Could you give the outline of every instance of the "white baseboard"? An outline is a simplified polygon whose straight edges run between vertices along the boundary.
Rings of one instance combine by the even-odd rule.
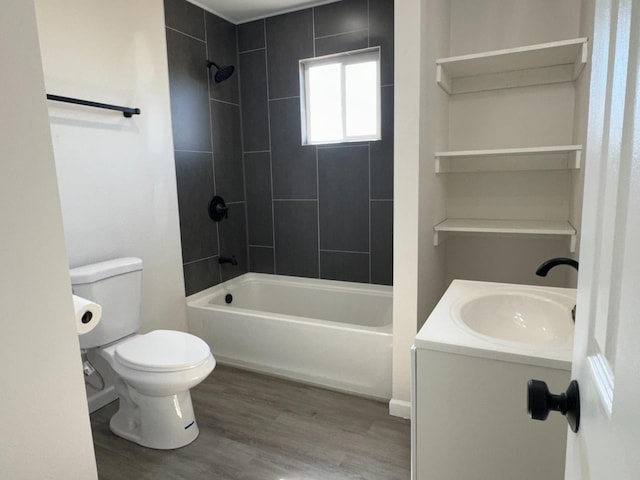
[[[389,403],[389,415],[409,419],[411,418],[411,403],[407,401],[395,399],[391,399]]]

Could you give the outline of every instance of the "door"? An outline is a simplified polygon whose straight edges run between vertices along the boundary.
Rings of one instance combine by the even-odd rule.
[[[636,0],[596,0],[585,187],[575,341],[572,376],[579,381],[581,405],[581,424],[577,435],[569,431],[565,480],[640,479],[640,138],[640,90],[638,73],[640,52],[640,2]]]

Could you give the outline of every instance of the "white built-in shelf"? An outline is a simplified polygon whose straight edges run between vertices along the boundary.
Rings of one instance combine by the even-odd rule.
[[[576,231],[569,221],[513,220],[477,219],[447,219],[434,226],[434,245],[437,246],[445,240],[447,234],[454,233],[478,233],[501,234],[532,235],[545,235],[566,236],[570,237],[570,243],[569,248],[570,252],[574,252],[576,244]]]
[[[438,84],[449,94],[462,93],[572,81],[580,75],[588,59],[587,38],[574,39],[541,44],[445,58],[438,59],[436,63],[437,69],[436,74]]]
[[[580,169],[582,145],[565,145],[563,146],[552,146],[517,148],[455,151],[435,152],[435,173],[441,173],[493,171],[544,170]]]

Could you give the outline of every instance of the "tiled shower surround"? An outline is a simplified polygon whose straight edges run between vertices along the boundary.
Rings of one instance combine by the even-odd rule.
[[[393,167],[393,0],[348,0],[250,22],[236,26],[183,0],[165,0],[172,114],[186,290],[188,295],[248,271],[392,285]],[[382,141],[313,146],[301,146],[298,60],[306,58],[380,45],[381,51]],[[217,224],[209,219],[206,208],[214,194],[222,195],[230,206],[228,218]],[[220,65],[235,64],[237,72],[228,80],[217,85],[213,80],[214,67],[207,80],[206,57]],[[218,255],[236,255],[238,266],[218,265]]]

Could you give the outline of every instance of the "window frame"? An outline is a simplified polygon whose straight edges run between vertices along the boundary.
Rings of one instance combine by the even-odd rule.
[[[376,141],[381,139],[381,105],[380,46],[366,48],[317,57],[308,58],[299,60],[300,96],[301,124],[301,139],[302,145],[315,145],[336,144],[369,141]],[[312,67],[340,63],[342,73],[341,77],[342,83],[341,100],[342,130],[343,134],[341,139],[325,141],[311,141],[309,137],[310,119],[309,96],[309,80],[308,69]],[[367,135],[347,136],[346,131],[346,114],[345,79],[344,70],[347,65],[369,62],[369,61],[376,60],[377,69],[376,88],[376,102],[377,124],[375,134]]]

